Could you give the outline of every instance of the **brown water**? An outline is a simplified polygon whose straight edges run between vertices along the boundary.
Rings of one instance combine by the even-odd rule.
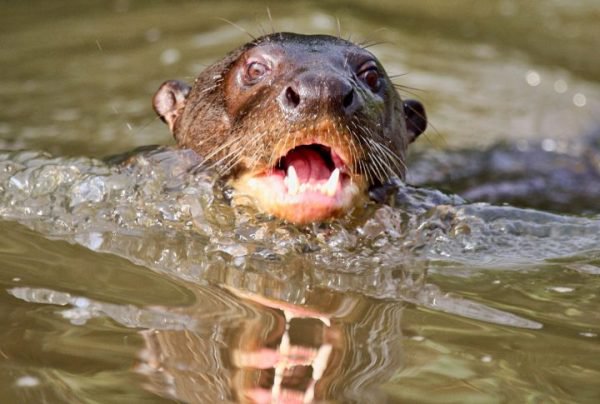
[[[166,150],[138,153],[128,169],[90,158],[128,151],[137,146],[170,142],[166,127],[153,116],[149,100],[161,81],[171,78],[191,80],[201,68],[248,38],[246,34],[217,18],[226,18],[256,34],[272,29],[336,34],[351,35],[353,39],[383,42],[372,48],[392,74],[408,73],[395,80],[424,101],[434,127],[418,147],[485,147],[501,139],[573,142],[598,123],[600,56],[595,52],[600,10],[594,1],[532,3],[528,6],[512,1],[405,2],[296,2],[271,7],[271,22],[263,2],[123,1],[3,2],[0,20],[0,149],[49,150],[56,158],[35,152],[7,152],[0,154],[0,278],[0,298],[0,402],[226,402],[251,397],[260,402],[272,396],[351,402],[594,402],[600,401],[600,249],[600,219],[473,204],[434,192],[401,187],[402,203],[396,208],[372,206],[352,217],[327,225],[297,229],[226,205],[209,172],[188,173],[199,162],[191,154]],[[443,203],[457,208],[434,208]]]

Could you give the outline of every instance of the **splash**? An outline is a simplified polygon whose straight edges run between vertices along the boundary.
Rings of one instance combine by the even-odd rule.
[[[104,161],[86,158],[56,158],[43,153],[26,151],[0,154],[0,216],[5,220],[17,221],[49,237],[83,245],[92,250],[115,254],[159,272],[195,283],[228,282],[262,293],[269,288],[258,290],[268,282],[278,282],[277,298],[293,303],[302,301],[305,291],[318,288],[361,294],[375,298],[407,301],[434,309],[492,322],[539,329],[540,324],[472,302],[445,294],[425,281],[428,270],[443,271],[458,266],[509,268],[596,249],[600,242],[600,220],[551,214],[532,210],[467,203],[458,197],[427,189],[417,189],[398,183],[393,204],[387,205],[371,204],[338,221],[301,227],[289,225],[261,214],[246,206],[230,206],[228,191],[210,171],[200,169],[201,160],[191,151],[157,148],[144,150]]]

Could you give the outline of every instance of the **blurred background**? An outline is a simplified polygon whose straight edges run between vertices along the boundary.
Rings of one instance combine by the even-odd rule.
[[[150,104],[154,92],[164,80],[176,78],[191,82],[204,67],[254,36],[278,30],[339,35],[357,42],[376,43],[369,49],[378,56],[398,84],[405,87],[402,96],[420,99],[427,107],[431,125],[424,140],[418,141],[419,148],[482,148],[501,140],[513,142],[548,139],[554,142],[573,141],[598,126],[600,119],[600,54],[597,50],[600,33],[600,4],[595,0],[545,1],[475,0],[371,1],[285,1],[120,0],[52,1],[29,0],[25,1],[1,1],[0,30],[0,149],[43,149],[57,155],[105,156],[149,144],[167,144],[172,141],[166,127],[155,116]]]

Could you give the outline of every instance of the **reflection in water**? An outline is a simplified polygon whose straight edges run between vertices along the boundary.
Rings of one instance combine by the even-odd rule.
[[[128,327],[140,328],[144,343],[136,370],[147,378],[145,388],[162,396],[194,403],[233,401],[264,403],[300,403],[335,399],[344,402],[382,402],[385,393],[378,388],[402,367],[401,326],[400,321],[404,304],[396,300],[376,300],[356,293],[299,287],[294,281],[297,292],[292,297],[284,291],[290,287],[265,275],[248,277],[245,273],[230,269],[225,277],[220,271],[207,274],[226,282],[217,286],[194,287],[197,303],[189,307],[175,309],[163,308],[139,309],[94,301],[90,299],[44,289],[14,288],[8,292],[15,297],[30,302],[71,306],[60,313],[74,324],[81,325],[91,318],[107,316]],[[266,286],[262,293],[255,292],[257,284]]]
[[[240,299],[252,309],[253,315],[240,319],[212,317],[210,336],[188,331],[143,331],[146,344],[143,364],[137,369],[147,375],[151,381],[149,388],[159,393],[190,402],[204,402],[230,400],[261,403],[298,403],[336,399],[345,402],[382,402],[382,392],[376,388],[402,366],[400,322],[403,304],[396,302],[375,301],[359,295],[317,290],[307,293],[302,305],[250,292],[229,288],[231,295],[222,298],[230,301]],[[200,305],[189,310],[199,310]]]

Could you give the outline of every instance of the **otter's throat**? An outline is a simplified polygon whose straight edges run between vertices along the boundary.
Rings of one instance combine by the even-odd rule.
[[[318,144],[297,147],[291,150],[283,157],[279,161],[277,165],[272,171],[272,175],[285,175],[283,180],[287,194],[290,198],[296,196],[300,199],[310,199],[316,197],[312,193],[322,194],[329,197],[334,197],[347,179],[346,166],[340,157],[328,147]]]
[[[364,182],[359,176],[353,176],[346,162],[334,148],[320,143],[310,143],[292,148],[279,158],[275,165],[258,172],[244,174],[234,182],[234,186],[240,193],[251,195],[258,207],[274,215],[295,223],[305,223],[323,220],[337,215],[348,210],[356,203],[356,199],[364,193]]]

